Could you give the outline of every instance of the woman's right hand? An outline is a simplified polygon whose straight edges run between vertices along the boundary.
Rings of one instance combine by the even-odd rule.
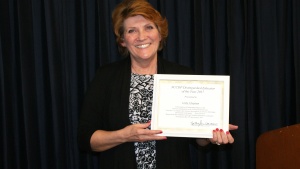
[[[150,122],[142,124],[136,124],[130,125],[128,126],[123,129],[123,137],[126,141],[124,142],[143,142],[153,140],[165,140],[168,138],[165,136],[159,136],[156,134],[160,134],[163,132],[160,130],[149,130]]]
[[[140,124],[135,124],[129,125],[122,129],[116,131],[112,131],[98,130],[94,132],[90,140],[91,147],[93,151],[99,152],[107,150],[123,143],[128,142],[143,142],[153,140],[165,140],[168,138],[165,136],[160,136],[156,134],[160,134],[163,132],[160,130],[149,130],[148,127],[149,127],[151,123],[149,121],[148,123]]]

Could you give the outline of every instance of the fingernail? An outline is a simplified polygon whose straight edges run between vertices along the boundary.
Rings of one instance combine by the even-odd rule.
[[[218,127],[217,129],[216,127],[216,131],[219,131]]]
[[[160,134],[164,132],[160,131]]]
[[[222,128],[221,130],[220,128],[220,132],[223,132]]]
[[[228,132],[227,130],[226,134],[230,134],[229,130]]]
[[[216,130],[213,130],[213,132],[216,132]]]

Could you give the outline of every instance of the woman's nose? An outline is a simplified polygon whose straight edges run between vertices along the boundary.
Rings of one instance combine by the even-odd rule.
[[[139,31],[138,38],[138,40],[143,41],[141,40],[145,40],[147,36],[146,37],[146,32],[143,31]]]

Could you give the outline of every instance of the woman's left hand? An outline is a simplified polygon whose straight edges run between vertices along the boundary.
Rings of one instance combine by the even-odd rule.
[[[213,138],[209,138],[209,141],[213,144],[221,145],[222,144],[228,144],[228,143],[232,144],[234,141],[234,139],[229,131],[225,131],[222,129],[218,129],[218,128],[214,130],[213,131]],[[238,126],[230,124],[229,125],[229,130],[237,130],[238,128]]]
[[[234,139],[229,131],[223,131],[223,129],[220,129],[216,128],[218,129],[213,130],[213,138],[200,138],[196,139],[196,142],[201,146],[205,146],[211,142],[213,144],[219,145],[224,144],[228,144],[228,143],[232,144],[234,141]],[[237,130],[238,128],[238,126],[230,124],[229,125],[229,130]]]

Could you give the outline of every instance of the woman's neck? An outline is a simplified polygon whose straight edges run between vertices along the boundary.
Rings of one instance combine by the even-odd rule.
[[[145,61],[141,62],[137,62],[133,60],[131,62],[131,72],[137,74],[145,75],[146,74],[156,74],[157,72],[157,59],[158,58],[154,59],[149,62]]]

